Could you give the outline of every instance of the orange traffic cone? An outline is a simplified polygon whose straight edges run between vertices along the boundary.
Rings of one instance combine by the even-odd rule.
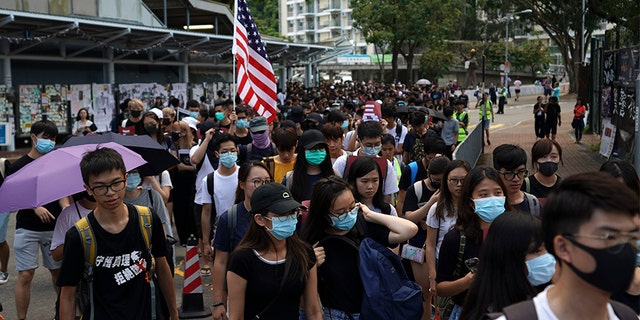
[[[200,269],[198,251],[198,242],[192,233],[187,242],[187,248],[182,297],[182,305],[179,311],[179,319],[190,319],[207,317],[212,315],[211,310],[204,310],[202,287],[202,279],[200,273]]]

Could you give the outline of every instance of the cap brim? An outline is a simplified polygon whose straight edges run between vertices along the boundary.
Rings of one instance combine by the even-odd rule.
[[[253,132],[253,133],[267,130],[268,125],[262,125],[258,126],[250,128],[251,132]]]
[[[327,146],[329,145],[325,142],[321,141],[315,141],[308,143],[303,147],[307,150],[309,150],[315,147],[320,144],[322,144]]]
[[[273,212],[277,214],[283,214],[304,206],[300,203],[292,199],[293,198],[290,198],[286,199],[282,199],[273,203],[266,207],[267,210]]]

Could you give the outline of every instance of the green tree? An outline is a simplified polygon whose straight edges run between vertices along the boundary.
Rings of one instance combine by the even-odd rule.
[[[427,48],[422,54],[419,60],[419,66],[420,73],[428,79],[436,79],[440,78],[449,70],[449,66],[454,64],[455,58],[454,52],[449,50],[443,43],[439,45],[434,45]]]

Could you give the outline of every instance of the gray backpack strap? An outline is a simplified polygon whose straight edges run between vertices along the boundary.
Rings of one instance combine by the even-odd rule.
[[[530,193],[531,186],[530,179],[529,177],[525,177],[524,181],[525,185],[525,191],[526,193]]]
[[[285,186],[290,192],[293,185],[292,177],[293,173],[293,171],[290,171],[285,174]]]
[[[414,192],[417,198],[417,202],[419,203],[421,199],[423,193],[422,180],[420,181],[418,181],[413,184],[414,190]]]
[[[541,206],[539,200],[533,195],[529,193],[525,192],[524,191],[524,196],[526,201],[528,202],[529,208],[531,214],[537,217],[540,217]]]

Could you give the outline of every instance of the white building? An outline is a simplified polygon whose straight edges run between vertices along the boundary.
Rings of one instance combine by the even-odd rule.
[[[354,48],[353,54],[366,54],[367,45],[360,31],[353,27],[352,10],[349,0],[280,0],[280,33],[285,36],[289,37],[294,43],[321,43],[332,42],[343,37],[348,39]]]

